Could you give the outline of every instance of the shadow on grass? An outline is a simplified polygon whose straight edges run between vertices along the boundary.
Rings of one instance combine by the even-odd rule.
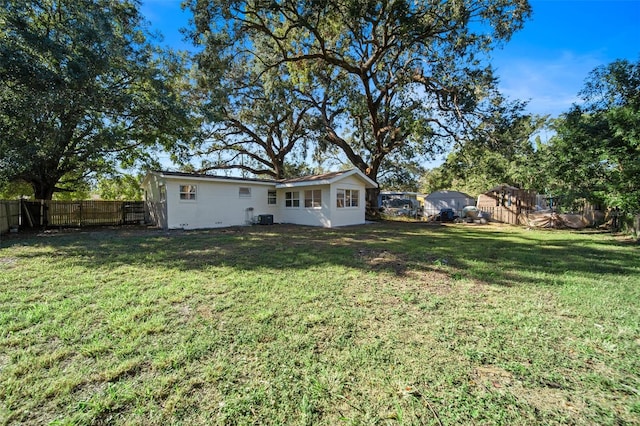
[[[124,265],[139,266],[143,268],[168,268],[182,270],[206,270],[219,267],[227,267],[239,270],[267,270],[306,269],[330,265],[367,270],[384,271],[397,275],[404,275],[406,271],[436,271],[491,284],[506,285],[516,284],[563,285],[565,275],[640,276],[640,249],[606,236],[572,232],[534,231],[508,227],[480,227],[461,225],[436,226],[419,223],[386,222],[377,224],[333,229],[327,229],[286,225],[261,226],[192,231],[167,231],[136,229],[119,229],[32,235],[28,238],[14,238],[2,241],[7,253],[11,253],[11,248],[25,245],[49,248],[46,253],[35,251],[17,251],[16,258],[45,256],[63,259],[73,258],[73,264],[92,268],[112,268]]]

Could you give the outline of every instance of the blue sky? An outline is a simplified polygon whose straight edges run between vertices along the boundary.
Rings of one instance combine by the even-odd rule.
[[[533,16],[502,50],[494,52],[494,64],[500,78],[502,91],[511,98],[525,100],[530,99],[529,110],[535,113],[556,116],[568,110],[571,104],[578,101],[577,96],[590,72],[596,67],[610,63],[617,59],[640,60],[640,0],[535,0],[531,2],[533,10]]]
[[[617,59],[640,60],[640,0],[530,0],[534,15],[517,34],[502,49],[494,51],[492,62],[497,71],[502,92],[512,99],[529,100],[529,111],[536,114],[556,116],[568,110],[571,104],[578,101],[578,93],[582,88],[589,72],[598,66],[607,64]],[[180,0],[142,0],[142,12],[150,22],[153,29],[162,33],[164,37],[163,44],[182,49],[189,49],[190,45],[182,40],[179,28],[187,26],[191,13],[180,10]]]

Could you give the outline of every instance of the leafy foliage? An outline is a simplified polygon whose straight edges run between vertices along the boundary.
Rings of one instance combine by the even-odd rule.
[[[533,143],[534,136],[546,123],[546,118],[523,113],[524,104],[518,102],[507,107],[503,106],[489,119],[482,123],[483,132],[481,136],[463,142],[449,154],[445,163],[441,166],[439,171],[430,173],[425,182],[429,192],[441,189],[454,189],[474,195],[479,194],[490,188],[503,183],[518,187],[543,191],[545,179],[540,179],[538,148],[540,144],[539,138],[536,138],[537,143]]]
[[[200,171],[228,169],[236,169],[256,175],[279,179],[293,177],[290,173],[304,168],[308,147],[315,135],[311,118],[308,112],[310,107],[298,101],[295,96],[294,89],[287,77],[286,68],[281,68],[267,76],[256,72],[254,63],[240,61],[229,64],[224,76],[209,86],[209,78],[200,79],[200,88],[208,97],[209,104],[205,104],[204,116],[209,123],[203,129],[199,144],[191,152],[187,152],[190,161],[192,153],[203,159],[201,164],[194,167]],[[206,69],[200,73],[207,73]]]
[[[36,198],[48,199],[66,183],[73,184],[84,180],[92,174],[111,170],[119,163],[130,166],[140,161],[151,162],[148,147],[170,146],[190,130],[189,111],[181,96],[184,86],[183,58],[166,51],[160,51],[146,41],[137,1],[82,0],[63,2],[49,0],[20,2],[2,0],[0,10],[0,121],[0,148],[2,152],[2,180],[25,180],[34,188]]]
[[[324,135],[318,149],[338,147],[352,164],[376,180],[385,160],[394,153],[407,148],[415,155],[431,156],[464,131],[476,127],[482,114],[492,108],[486,101],[495,96],[495,81],[490,68],[482,60],[489,51],[509,39],[512,33],[521,27],[531,10],[525,0],[473,1],[445,2],[433,0],[423,2],[358,0],[317,2],[221,0],[189,0],[188,4],[194,12],[195,29],[192,33],[193,40],[205,46],[198,63],[209,82],[222,78],[225,69],[234,69],[234,63],[251,64],[274,82],[272,70],[279,70],[295,88],[296,98],[308,105]]]
[[[143,191],[141,185],[141,177],[128,174],[117,174],[119,175],[108,176],[104,176],[99,179],[97,183],[97,191],[101,199],[106,200],[115,200],[138,201],[143,200]]]
[[[546,148],[547,169],[550,174],[550,191],[560,194],[586,198],[593,202],[603,202],[612,207],[616,206],[629,213],[640,213],[640,61],[635,63],[624,60],[618,60],[608,65],[596,68],[590,75],[581,94],[584,100],[584,105],[576,105],[553,124],[557,134]]]

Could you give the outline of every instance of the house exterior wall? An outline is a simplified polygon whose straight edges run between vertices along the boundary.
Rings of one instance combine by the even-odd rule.
[[[338,227],[365,223],[365,216],[366,196],[365,187],[361,180],[352,176],[348,176],[329,185],[311,185],[287,187],[278,189],[278,201],[279,217],[282,222],[313,226],[330,227]],[[338,190],[358,190],[358,207],[337,207],[337,198]],[[308,190],[318,190],[322,190],[322,208],[304,208],[304,192]],[[300,195],[300,207],[286,207],[286,192],[298,191]]]
[[[146,209],[150,220],[158,226],[164,229],[168,228],[166,202],[166,188],[164,179],[155,174],[150,174],[145,181],[143,186],[145,194]]]
[[[246,225],[255,217],[261,214],[273,214],[275,222],[277,214],[276,206],[268,205],[268,190],[275,190],[275,186],[266,184],[258,184],[251,182],[210,182],[176,178],[178,179],[165,179],[166,192],[167,220],[164,228],[173,229],[193,229],[237,226]],[[185,200],[180,198],[180,185],[196,185],[196,198],[192,200]],[[240,197],[240,187],[250,188],[250,197]]]
[[[349,176],[339,181],[334,183],[331,188],[330,205],[330,214],[332,226],[336,227],[360,224],[365,224],[366,190],[365,186],[361,180],[354,176]],[[349,207],[337,208],[337,193],[339,189],[359,190],[359,196],[358,207]]]
[[[278,222],[313,226],[332,227],[328,206],[330,191],[330,185],[308,185],[306,186],[298,186],[286,188],[279,188],[277,191],[278,213]],[[322,207],[305,207],[305,191],[309,190],[321,190],[321,203]],[[286,192],[297,192],[299,195],[299,207],[286,207]]]
[[[216,179],[201,176],[165,175],[157,173],[150,173],[143,183],[149,214],[152,220],[159,226],[165,229],[191,229],[224,227],[246,225],[256,221],[260,214],[273,214],[273,223],[289,223],[313,226],[330,227],[363,224],[365,220],[366,192],[365,180],[357,175],[349,175],[332,180],[312,181],[275,182]],[[358,206],[347,206],[337,207],[337,195],[340,190],[358,190]],[[317,207],[305,207],[305,191],[321,191],[321,205]],[[180,186],[195,186],[195,197],[181,197]],[[298,192],[299,206],[287,205],[287,192]],[[276,204],[268,204],[270,190],[276,193]],[[240,192],[241,188],[250,188],[250,197]]]

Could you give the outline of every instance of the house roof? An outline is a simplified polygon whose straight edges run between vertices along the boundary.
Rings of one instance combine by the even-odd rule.
[[[378,186],[377,183],[368,177],[358,169],[347,170],[315,175],[281,180],[277,182],[277,188],[283,188],[299,186],[318,185],[328,185],[352,175],[359,177],[365,183],[365,187],[370,188],[374,188]]]
[[[331,172],[317,175],[306,176],[286,179],[280,180],[279,183],[284,184],[290,183],[309,182],[319,181],[326,180],[330,180],[336,177],[343,175],[346,171],[339,171],[335,172]]]
[[[279,188],[301,186],[330,184],[352,175],[356,175],[365,182],[365,187],[377,187],[377,184],[363,173],[356,169],[341,171],[295,178],[279,180],[234,177],[182,172],[161,171],[151,172],[163,177],[170,177],[194,180],[223,181],[230,182],[249,182],[261,184],[268,184],[275,185]]]
[[[512,191],[521,189],[504,183],[486,191],[485,194],[493,192],[498,192],[506,190],[510,190]]]
[[[204,174],[182,172],[162,171],[156,171],[151,173],[153,173],[165,178],[168,177],[180,178],[192,180],[222,181],[229,182],[252,182],[262,184],[269,184],[273,185],[276,181],[268,179],[243,178],[239,177],[223,176]]]
[[[435,191],[427,195],[425,199],[430,200],[446,198],[460,198],[475,199],[467,194],[459,191],[447,190],[438,190],[440,191]]]

